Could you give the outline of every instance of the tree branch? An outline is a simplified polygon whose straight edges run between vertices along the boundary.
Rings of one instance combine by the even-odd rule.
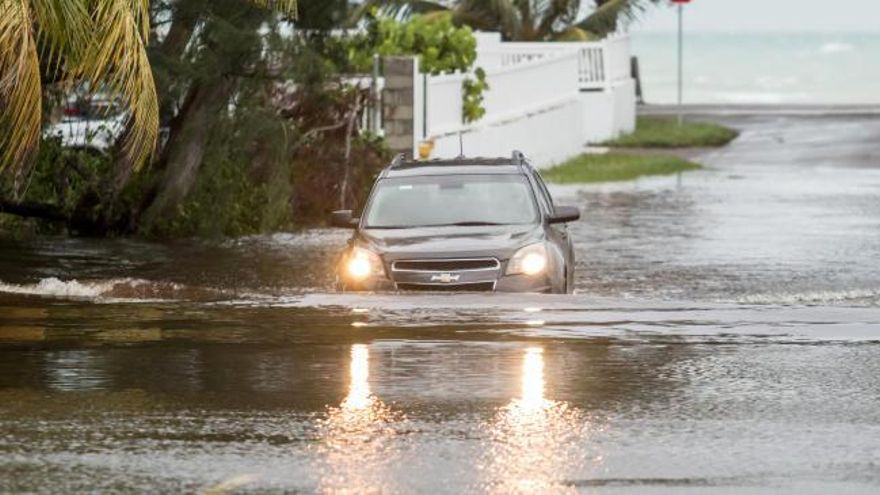
[[[0,213],[5,213],[28,218],[38,218],[52,221],[63,222],[70,222],[70,217],[63,212],[62,209],[55,205],[30,202],[18,202],[18,203],[0,199]]]

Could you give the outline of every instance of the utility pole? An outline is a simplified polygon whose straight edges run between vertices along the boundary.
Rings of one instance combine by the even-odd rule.
[[[683,123],[683,78],[684,74],[683,65],[683,27],[684,5],[690,2],[690,0],[670,0],[677,6],[678,22],[678,77],[677,88],[678,118],[678,124],[680,127]]]

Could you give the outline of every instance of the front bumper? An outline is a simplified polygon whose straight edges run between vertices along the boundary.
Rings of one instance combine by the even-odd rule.
[[[462,280],[446,282],[434,281],[414,282],[396,281],[383,277],[371,277],[361,281],[342,281],[339,288],[344,291],[356,291],[379,292],[389,291],[450,292],[498,292],[521,293],[539,293],[550,292],[552,288],[549,278],[545,273],[533,276],[521,275],[504,275],[488,281],[472,282]]]

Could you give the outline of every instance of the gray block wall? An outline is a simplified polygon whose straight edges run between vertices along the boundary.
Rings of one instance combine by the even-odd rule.
[[[413,57],[384,57],[384,72],[385,84],[383,94],[383,119],[386,143],[394,155],[404,153],[407,157],[412,158],[414,146],[414,111],[416,75],[418,71],[418,60]]]

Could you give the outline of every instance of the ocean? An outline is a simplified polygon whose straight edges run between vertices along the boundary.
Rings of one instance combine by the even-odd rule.
[[[880,104],[880,33],[823,33],[685,33],[685,55],[684,103],[736,104]],[[645,102],[655,104],[674,103],[676,99],[677,63],[676,33],[637,33],[632,33],[633,53],[639,58]]]

